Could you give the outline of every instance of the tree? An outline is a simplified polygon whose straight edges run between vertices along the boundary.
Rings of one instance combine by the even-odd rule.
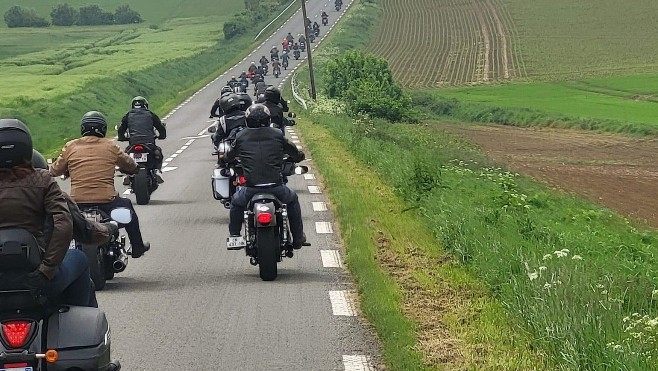
[[[43,17],[39,17],[34,9],[28,9],[20,7],[15,5],[8,9],[4,16],[5,22],[9,28],[22,27],[45,27],[49,26],[49,22]]]
[[[249,11],[255,11],[259,8],[260,4],[260,0],[245,0],[245,8]]]
[[[114,14],[107,12],[102,9],[97,5],[88,5],[79,8],[79,16],[78,25],[106,25],[114,23]]]
[[[78,17],[78,11],[66,3],[57,5],[50,13],[52,20],[52,25],[63,26],[70,26],[74,25],[77,21]]]
[[[120,24],[128,24],[139,23],[143,22],[141,15],[137,12],[135,10],[131,9],[129,5],[122,5],[124,6],[119,6],[116,10],[114,15],[114,19],[115,23]]]

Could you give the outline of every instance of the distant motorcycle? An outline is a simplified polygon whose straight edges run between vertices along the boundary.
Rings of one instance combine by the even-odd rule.
[[[282,67],[283,65],[284,70],[288,70],[287,69],[289,65],[288,58],[284,58],[282,62]]]
[[[273,74],[275,78],[278,78],[280,76],[281,72],[281,70],[279,66],[278,65],[274,67],[273,68]]]
[[[296,60],[299,60],[301,55],[300,51],[298,50],[294,50],[293,55]]]
[[[328,17],[323,17],[322,20],[322,24],[323,26],[327,26],[328,24]]]
[[[131,190],[135,195],[137,204],[142,205],[149,204],[151,195],[159,186],[155,178],[155,161],[153,148],[146,144],[136,144],[128,147],[126,151],[131,158],[138,164],[139,168],[138,173],[130,177],[130,184]]]

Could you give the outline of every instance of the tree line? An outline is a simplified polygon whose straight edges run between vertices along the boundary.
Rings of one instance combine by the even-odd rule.
[[[104,10],[97,5],[90,5],[82,6],[78,9],[74,8],[68,4],[59,4],[53,8],[50,13],[51,21],[38,15],[34,9],[14,5],[5,12],[4,17],[5,22],[9,28],[24,27],[47,27],[51,25],[60,26],[87,25],[104,25],[141,23],[143,20],[140,14],[126,5],[119,6],[113,13]]]

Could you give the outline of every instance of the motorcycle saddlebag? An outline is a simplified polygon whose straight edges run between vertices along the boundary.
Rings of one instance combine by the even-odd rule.
[[[213,196],[217,200],[229,199],[230,178],[222,175],[222,169],[214,169],[212,177]]]
[[[59,356],[56,362],[48,366],[49,371],[69,370],[69,368],[87,370],[105,370],[110,364],[110,337],[109,326],[104,312],[97,308],[71,306],[65,311],[61,311],[52,315],[48,321],[47,348],[57,350]]]

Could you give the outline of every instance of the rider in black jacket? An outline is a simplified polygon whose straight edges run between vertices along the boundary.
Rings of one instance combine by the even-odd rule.
[[[235,129],[246,127],[246,121],[245,112],[240,109],[242,103],[239,96],[236,94],[231,94],[220,99],[220,105],[224,114],[218,121],[216,133],[213,136],[213,143],[216,147],[224,140],[234,138],[238,131],[240,131]]]
[[[287,112],[288,110],[287,102],[282,99],[281,93],[278,88],[273,86],[269,86],[265,91],[264,95],[265,101],[263,104],[269,109],[271,116],[271,120],[273,124],[274,124],[283,131],[285,131],[284,118],[284,112]]]
[[[155,144],[156,135],[153,129],[157,130],[158,135],[157,138],[161,140],[166,139],[166,129],[157,115],[148,109],[148,101],[143,97],[140,96],[133,98],[131,105],[132,109],[122,118],[121,123],[118,129],[118,135],[119,141],[126,141],[126,131],[129,135],[128,141],[130,145],[141,144],[151,148],[156,161],[155,166],[156,168],[155,175],[156,180],[159,184],[163,182],[161,170],[163,160],[163,156],[161,148]]]
[[[282,135],[280,130],[270,127],[270,112],[263,104],[254,104],[246,111],[247,128],[239,132],[234,142],[232,150],[228,152],[227,158],[230,162],[239,156],[244,172],[246,186],[239,189],[232,198],[230,213],[229,230],[231,236],[239,236],[242,226],[244,210],[252,197],[259,192],[266,192],[273,195],[287,205],[291,232],[293,239],[293,248],[298,249],[304,246],[308,246],[304,233],[299,202],[296,193],[284,184],[281,172],[285,153],[295,162],[302,161],[305,157],[304,153]]]

